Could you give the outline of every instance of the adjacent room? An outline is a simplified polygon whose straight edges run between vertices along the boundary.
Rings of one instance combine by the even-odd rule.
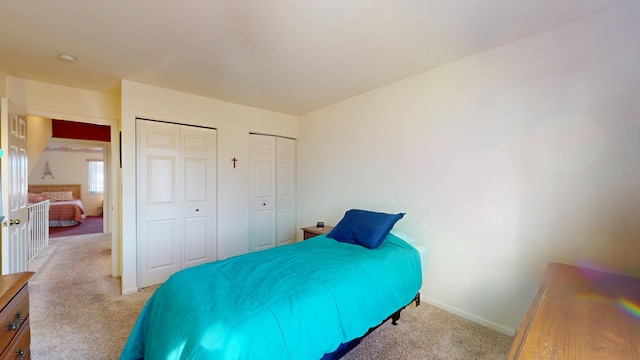
[[[61,237],[103,232],[103,204],[106,185],[104,167],[106,149],[109,143],[109,127],[82,124],[76,122],[32,117],[29,121],[27,149],[29,154],[28,203],[35,204],[49,199],[49,216],[48,223],[49,237]],[[71,196],[65,197],[60,191],[71,191]]]
[[[188,5],[165,2],[88,3],[72,0],[63,5],[3,4],[8,16],[0,24],[0,61],[2,205],[2,278],[12,283],[16,301],[28,296],[30,313],[9,346],[26,341],[32,359],[69,357],[68,343],[85,358],[147,358],[177,355],[260,358],[255,354],[278,354],[281,358],[406,359],[526,359],[545,350],[559,357],[600,351],[595,358],[633,359],[640,357],[640,190],[640,3],[631,0],[451,1],[428,0],[288,2],[283,0],[214,2]],[[100,233],[55,238],[36,256],[28,258],[31,229],[39,221],[20,209],[57,191],[82,199],[85,216],[70,228],[80,228],[87,218],[101,218]],[[57,121],[103,130],[106,138],[55,136],[52,129]],[[79,307],[66,321],[78,330],[70,335],[59,326],[70,302]],[[170,319],[190,319],[191,335]],[[337,314],[325,312],[328,304],[336,304]],[[213,313],[211,303],[227,305]],[[244,321],[255,316],[260,326]],[[103,188],[94,184],[100,172]]]

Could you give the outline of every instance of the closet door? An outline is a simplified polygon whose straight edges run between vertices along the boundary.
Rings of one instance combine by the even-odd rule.
[[[142,120],[137,120],[137,250],[138,286],[144,287],[164,282],[170,275],[186,267],[192,266],[216,259],[215,172],[215,130]]]
[[[181,126],[182,146],[181,158],[182,164],[182,202],[181,207],[182,211],[183,231],[181,253],[182,257],[181,267],[185,268],[216,260],[217,256],[216,227],[216,172],[215,165],[216,143],[215,130],[186,126]]]
[[[182,177],[177,176],[182,172],[180,157],[180,144],[181,138],[179,129],[176,125],[139,120],[136,124],[137,138],[137,247],[138,287],[145,287],[163,282],[172,274],[181,269],[180,258],[180,244],[177,240],[182,232],[182,228],[179,190],[182,186]]]
[[[277,197],[276,203],[277,211],[276,219],[277,227],[277,246],[295,243],[296,238],[296,225],[295,221],[296,217],[296,186],[295,175],[296,153],[295,148],[296,144],[295,140],[286,138],[276,138],[276,157],[277,169],[276,167],[277,189],[276,193]]]
[[[296,184],[295,179],[295,140],[273,136],[250,134],[251,147],[250,156],[250,238],[249,247],[251,252],[288,244],[294,243],[296,234],[295,221]]]
[[[249,222],[250,230],[249,245],[250,251],[256,251],[271,248],[276,246],[276,155],[276,138],[272,136],[250,134],[250,144],[251,148],[250,155],[250,218]]]

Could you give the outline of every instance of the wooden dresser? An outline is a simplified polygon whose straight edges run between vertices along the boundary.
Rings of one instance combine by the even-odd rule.
[[[30,338],[29,315],[29,306],[28,281],[34,273],[32,272],[25,272],[0,276],[0,323],[2,327],[0,330],[0,360],[11,359],[30,359]]]
[[[557,263],[553,263],[548,266],[544,279],[514,340],[507,359],[590,359],[607,360],[640,359],[640,279],[634,278]]]

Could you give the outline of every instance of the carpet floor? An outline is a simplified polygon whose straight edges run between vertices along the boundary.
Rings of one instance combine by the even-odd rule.
[[[150,287],[131,295],[120,296],[120,280],[110,276],[111,256],[110,235],[100,234],[86,235],[51,239],[49,247],[41,252],[30,264],[30,270],[36,272],[29,283],[32,360],[70,359],[118,359],[121,351],[140,311],[157,287]],[[423,302],[419,307],[410,306],[405,309],[397,325],[386,322],[364,339],[362,343],[345,356],[342,360],[439,359],[445,360],[504,359],[510,346],[512,338],[446,312]]]
[[[42,251],[29,265],[29,270],[37,272],[29,281],[31,338],[31,357],[36,360],[73,359],[119,359],[119,355],[139,313],[155,288],[148,288],[135,294],[124,296],[120,295],[120,280],[110,276],[111,262],[110,234],[98,234],[85,235],[50,239],[50,246]]]
[[[86,234],[103,233],[103,216],[87,216],[85,220],[81,223],[75,226],[63,227],[49,227],[49,237],[52,238],[82,235]]]

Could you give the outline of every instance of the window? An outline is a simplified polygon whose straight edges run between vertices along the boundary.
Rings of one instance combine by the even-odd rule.
[[[88,160],[88,193],[104,193],[104,162],[101,160]]]

